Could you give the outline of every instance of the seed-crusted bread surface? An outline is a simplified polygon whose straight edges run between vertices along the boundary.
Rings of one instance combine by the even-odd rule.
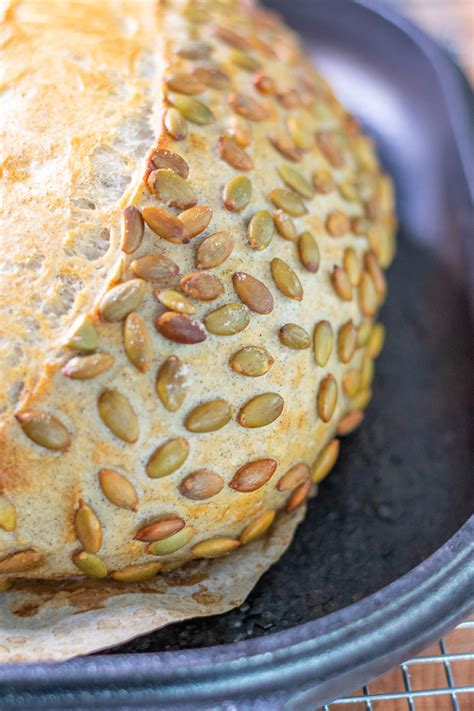
[[[339,450],[339,438],[359,425],[371,396],[373,363],[383,344],[383,326],[374,320],[387,291],[383,271],[393,259],[395,222],[391,182],[380,168],[371,142],[306,59],[295,36],[272,14],[245,0],[148,2],[125,0],[39,2],[21,0],[4,3],[0,36],[3,68],[0,121],[0,587],[15,577],[48,578],[83,575],[136,581],[175,567],[192,558],[221,556],[269,531],[278,511],[298,507],[333,467]]]

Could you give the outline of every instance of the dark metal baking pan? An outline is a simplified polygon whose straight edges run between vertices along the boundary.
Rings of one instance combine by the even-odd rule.
[[[361,430],[346,438],[339,464],[314,499],[289,551],[261,580],[242,607],[224,615],[176,624],[102,654],[57,665],[0,666],[0,708],[52,708],[255,709],[312,709],[357,687],[421,649],[467,615],[474,602],[474,519],[469,519],[474,501],[470,400],[473,368],[469,295],[469,262],[472,257],[473,219],[469,174],[473,150],[462,76],[446,56],[426,35],[379,4],[344,0],[275,0],[272,4],[303,34],[309,50],[346,103],[377,139],[384,163],[396,180],[401,228],[399,254],[389,274],[390,294],[382,315],[387,327],[387,345],[378,362],[374,399]]]

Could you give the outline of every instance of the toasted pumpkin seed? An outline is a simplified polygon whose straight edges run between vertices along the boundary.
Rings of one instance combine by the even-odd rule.
[[[217,143],[219,152],[222,158],[233,167],[237,169],[237,170],[246,171],[253,169],[254,165],[252,160],[245,151],[234,139],[228,136],[220,136]]]
[[[24,432],[32,441],[41,446],[54,451],[64,451],[68,449],[71,443],[71,436],[66,428],[59,419],[48,413],[37,411],[26,411],[28,412],[17,413],[16,418],[20,424]]]
[[[69,348],[83,352],[89,352],[96,349],[98,342],[97,332],[92,324],[88,321],[84,321],[69,337],[69,338],[65,345]]]
[[[338,144],[336,135],[331,132],[321,132],[316,135],[316,140],[319,148],[328,161],[334,168],[339,169],[343,167],[345,162],[344,155],[340,147]]]
[[[0,497],[0,528],[7,532],[11,532],[15,530],[16,524],[16,512],[15,508],[11,502],[4,497]]]
[[[102,543],[102,530],[98,519],[95,513],[90,506],[86,505],[82,499],[80,499],[78,508],[75,515],[75,522],[74,522],[76,534],[85,551],[89,553],[97,553]]]
[[[357,344],[359,348],[365,346],[369,339],[373,326],[372,321],[368,319],[364,319],[359,325],[357,331],[358,329],[358,335]]]
[[[359,389],[360,385],[360,371],[356,369],[349,369],[343,374],[342,381],[342,385],[344,393],[347,397],[351,398],[355,396]]]
[[[111,576],[114,580],[127,583],[134,582],[140,582],[151,578],[157,575],[160,571],[162,567],[162,563],[156,562],[158,563],[147,563],[132,565],[123,568],[112,572]]]
[[[377,257],[373,251],[365,252],[364,259],[364,264],[365,268],[371,277],[376,291],[379,296],[383,296],[386,291],[386,279],[384,273],[379,264]]]
[[[260,314],[269,314],[273,309],[273,298],[271,293],[267,287],[260,281],[254,277],[244,272],[235,272],[232,278],[234,287],[240,299],[250,310]]]
[[[234,242],[231,234],[227,232],[217,232],[205,238],[198,247],[196,255],[196,265],[198,269],[209,269],[220,265],[229,257],[232,252],[234,246]]]
[[[254,57],[246,52],[241,51],[236,49],[231,49],[228,56],[229,61],[245,71],[254,72],[260,69],[261,65],[259,61]]]
[[[261,537],[266,533],[274,521],[276,514],[276,510],[267,510],[259,515],[257,518],[252,521],[245,527],[240,536],[240,542],[244,545]]]
[[[247,148],[252,143],[253,137],[253,131],[250,123],[244,119],[235,115],[231,115],[228,120],[228,127],[226,132],[240,148]]]
[[[315,327],[313,337],[314,356],[316,364],[321,367],[325,366],[331,354],[333,346],[334,338],[333,330],[331,324],[325,320],[321,320]]]
[[[194,206],[197,204],[197,198],[191,186],[173,170],[168,168],[161,168],[151,172],[148,177],[147,184],[151,191],[159,197],[161,201],[170,206],[185,210]]]
[[[209,206],[197,205],[190,208],[181,213],[178,217],[179,221],[184,225],[187,235],[190,239],[198,235],[206,229],[212,218],[212,210]]]
[[[318,170],[313,175],[313,184],[317,192],[323,194],[329,194],[334,191],[335,187],[334,179],[329,171],[325,170]]]
[[[229,97],[229,104],[236,113],[252,121],[262,121],[268,117],[268,110],[261,104],[248,95],[242,93],[232,92]]]
[[[212,111],[202,102],[189,96],[177,95],[178,96],[169,97],[173,105],[181,114],[186,119],[192,123],[199,125],[209,125],[215,121],[215,117]]]
[[[183,115],[175,108],[169,108],[164,112],[163,123],[164,127],[167,132],[174,140],[178,141],[183,140],[187,137],[188,131],[187,123]]]
[[[142,302],[145,294],[145,282],[141,279],[131,279],[112,288],[105,294],[100,303],[99,309],[101,317],[106,321],[111,322],[115,322],[123,320],[129,313],[138,309]]]
[[[269,192],[268,196],[272,203],[278,208],[282,210],[287,214],[294,217],[302,216],[307,213],[307,209],[301,199],[296,194],[284,189],[276,188]]]
[[[0,593],[5,592],[11,588],[14,582],[14,579],[10,578],[4,578],[0,579]]]
[[[210,88],[217,89],[224,89],[228,87],[230,80],[227,74],[217,67],[197,67],[192,71],[198,80]]]
[[[229,484],[230,487],[240,492],[245,493],[256,491],[266,484],[274,473],[277,467],[277,462],[275,459],[267,458],[253,461],[244,465],[237,470]]]
[[[310,477],[310,468],[305,463],[297,463],[291,467],[287,471],[279,480],[277,484],[277,489],[280,491],[284,491],[296,488],[305,482]]]
[[[352,319],[343,324],[338,331],[338,352],[339,360],[343,363],[348,363],[351,359],[355,351],[357,343],[357,332],[352,320]]]
[[[189,444],[185,438],[179,437],[168,441],[158,447],[151,456],[147,464],[146,473],[151,478],[159,478],[167,476],[180,468],[186,460],[189,454]]]
[[[311,475],[311,479],[313,483],[319,483],[327,476],[334,466],[338,457],[340,449],[340,443],[338,439],[334,439],[326,445],[317,458],[312,468]]]
[[[224,287],[221,281],[215,275],[204,272],[195,272],[183,276],[180,282],[180,286],[186,295],[197,300],[204,301],[213,301],[224,293]]]
[[[307,480],[295,488],[288,500],[286,507],[286,511],[290,512],[301,506],[308,496],[310,491],[312,482],[309,478]]]
[[[89,577],[102,578],[106,577],[108,573],[107,565],[96,555],[92,553],[88,553],[87,551],[82,551],[73,555],[72,558],[74,565],[82,572]]]
[[[350,229],[351,225],[349,218],[343,213],[339,211],[332,211],[328,216],[326,222],[326,228],[329,234],[334,237],[338,237],[342,236],[347,233]]]
[[[285,239],[289,241],[297,241],[297,233],[296,228],[293,222],[289,216],[285,212],[281,210],[277,210],[273,215],[273,219],[276,227],[280,235]]]
[[[133,443],[138,440],[139,434],[138,421],[134,410],[129,401],[126,397],[116,390],[105,390],[100,396],[98,400],[98,409],[100,417],[106,426],[120,439],[128,443]]]
[[[249,346],[243,348],[234,354],[230,360],[230,364],[233,370],[240,374],[251,377],[258,377],[267,373],[274,363],[274,359],[264,348]]]
[[[277,286],[283,294],[292,299],[299,301],[301,301],[303,297],[303,288],[296,274],[288,264],[279,258],[273,258],[271,262],[271,270],[273,278]]]
[[[166,210],[156,206],[145,206],[142,210],[143,217],[149,228],[160,237],[170,242],[177,244],[182,244],[190,242],[184,225],[178,218]]]
[[[338,266],[334,266],[333,271],[331,275],[331,279],[334,289],[337,294],[342,300],[349,301],[352,299],[353,288],[348,276],[345,270]]]
[[[13,553],[5,557],[0,560],[0,575],[7,575],[25,572],[40,566],[44,560],[43,554],[33,549],[28,549]]]
[[[122,235],[121,248],[125,253],[130,254],[137,250],[141,244],[144,232],[144,221],[138,209],[133,206],[129,206],[122,212]]]
[[[238,49],[245,50],[250,48],[249,43],[246,38],[240,35],[229,28],[218,25],[214,27],[214,32],[215,36],[227,44]]]
[[[371,358],[376,359],[380,354],[383,348],[385,339],[385,326],[381,323],[376,323],[374,325],[367,342],[367,353]]]
[[[189,475],[182,480],[179,486],[180,493],[187,498],[194,500],[203,500],[208,499],[218,494],[222,489],[224,485],[223,478],[216,473],[207,469],[200,469]]]
[[[180,314],[172,312],[166,312],[157,318],[155,325],[160,334],[172,341],[183,344],[195,344],[204,341],[207,337],[201,322],[190,318],[184,314]]]
[[[181,178],[186,179],[189,174],[189,167],[186,161],[178,153],[165,149],[155,149],[150,158],[150,163],[152,167],[156,169],[165,168],[170,169],[177,173]]]
[[[177,411],[182,405],[186,397],[189,390],[189,368],[176,356],[172,355],[165,360],[158,372],[156,382],[156,391],[162,403],[167,410],[171,412]]]
[[[337,435],[342,436],[352,433],[361,423],[364,418],[364,413],[361,409],[356,409],[350,411],[343,416],[339,421],[337,425],[336,430]]]
[[[313,189],[308,180],[298,171],[288,164],[283,164],[278,167],[277,170],[280,176],[287,186],[303,197],[308,199],[312,197],[313,193]]]
[[[298,240],[298,250],[301,262],[305,269],[312,273],[316,273],[318,271],[320,262],[320,253],[316,241],[313,236],[309,231],[305,231],[300,236]]]
[[[216,558],[227,554],[239,547],[241,545],[240,541],[230,538],[221,537],[202,541],[194,546],[192,550],[192,553],[195,558]]]
[[[365,389],[361,389],[352,400],[352,404],[355,409],[365,409],[371,401],[372,397],[372,391],[370,387]]]
[[[107,499],[113,504],[121,508],[128,509],[133,511],[137,510],[138,499],[136,491],[134,487],[126,477],[111,469],[105,468],[100,470],[98,477],[101,488]]]
[[[185,526],[181,530],[167,538],[149,544],[146,551],[152,555],[167,555],[173,553],[187,545],[191,541],[195,534],[195,532],[193,528],[189,526]]]
[[[358,289],[359,305],[364,316],[371,317],[376,314],[378,306],[378,297],[374,282],[371,276],[368,272],[364,271],[362,274]]]
[[[205,87],[196,75],[187,73],[178,73],[178,72],[166,78],[165,82],[168,89],[175,92],[188,95],[197,95],[201,93],[205,90]]]
[[[344,269],[347,273],[352,286],[356,287],[359,283],[362,270],[361,267],[360,261],[355,250],[351,246],[345,249],[343,257],[343,263]]]
[[[150,334],[143,318],[137,312],[133,312],[127,316],[124,325],[124,345],[126,353],[130,361],[140,372],[144,373],[149,369],[153,356],[153,347]]]
[[[203,433],[215,431],[225,426],[232,419],[232,407],[224,400],[216,399],[201,404],[195,407],[187,416],[185,422],[185,426],[189,431],[197,433]]]
[[[287,135],[269,134],[268,139],[275,149],[286,158],[295,162],[300,160],[302,152]]]
[[[264,210],[260,210],[253,215],[248,225],[247,237],[250,246],[256,250],[263,250],[271,243],[274,233],[274,225],[272,217],[268,211]]]
[[[104,353],[89,354],[91,355],[77,356],[72,358],[62,367],[62,373],[66,376],[72,379],[83,380],[94,378],[104,373],[110,369],[116,360],[112,355]]]
[[[150,523],[138,530],[134,538],[137,540],[147,542],[153,542],[162,540],[168,538],[181,530],[185,527],[185,521],[179,517],[170,517]]]
[[[210,313],[205,317],[204,322],[207,330],[214,335],[229,336],[234,335],[242,331],[248,326],[250,319],[248,308],[244,305],[235,303],[231,303],[218,308]]]
[[[183,313],[189,315],[195,314],[195,308],[187,298],[187,297],[179,292],[172,289],[165,289],[167,290],[156,291],[155,294],[160,303],[164,305],[167,308],[178,313]]]
[[[144,280],[158,283],[162,286],[168,285],[174,282],[179,272],[179,268],[172,260],[165,256],[159,254],[151,253],[143,256],[131,262],[130,267],[134,274]]]
[[[238,175],[229,180],[224,187],[223,196],[224,206],[231,211],[239,211],[246,207],[250,201],[252,194],[252,182],[245,176]]]
[[[317,398],[317,410],[320,418],[326,423],[330,421],[335,410],[337,402],[338,390],[337,382],[331,374],[328,374],[321,382],[319,388]]]
[[[373,381],[375,371],[373,359],[367,354],[363,358],[360,370],[360,389],[364,390],[370,387]]]
[[[276,85],[274,81],[270,76],[263,74],[258,74],[254,79],[254,85],[257,90],[258,91],[263,94],[272,95],[276,93]]]
[[[284,405],[284,400],[279,394],[269,392],[258,395],[247,402],[241,409],[238,416],[238,421],[241,426],[248,428],[255,428],[269,425],[275,421],[281,415]]]
[[[295,350],[302,350],[310,347],[311,343],[310,337],[306,330],[297,324],[289,323],[282,326],[279,330],[279,337],[281,342],[288,347]]]

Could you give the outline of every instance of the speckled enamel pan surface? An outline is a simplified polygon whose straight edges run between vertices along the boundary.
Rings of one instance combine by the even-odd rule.
[[[378,140],[383,162],[396,181],[401,228],[399,254],[389,273],[389,297],[381,316],[387,327],[387,342],[378,364],[374,398],[362,427],[348,438],[338,465],[313,501],[289,551],[262,579],[243,606],[222,616],[181,623],[132,641],[106,653],[57,665],[0,666],[0,709],[22,708],[221,709],[315,709],[323,703],[351,691],[422,648],[465,617],[474,604],[474,544],[473,495],[470,418],[472,353],[469,291],[473,218],[469,170],[473,159],[469,120],[470,95],[463,79],[446,56],[426,35],[376,2],[276,0],[272,3],[303,36],[310,52],[346,104]]]

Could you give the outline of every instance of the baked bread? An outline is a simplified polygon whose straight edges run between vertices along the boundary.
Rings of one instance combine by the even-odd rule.
[[[2,27],[0,289],[0,578],[4,589],[14,577],[112,576],[118,580],[138,580],[178,566],[191,558],[221,556],[267,532],[278,512],[298,507],[331,469],[339,451],[338,437],[356,428],[370,399],[374,360],[383,345],[383,326],[374,320],[387,290],[383,271],[393,258],[395,222],[391,181],[379,168],[372,143],[308,62],[296,38],[275,15],[245,0],[183,1],[93,0],[13,1],[4,4]]]

